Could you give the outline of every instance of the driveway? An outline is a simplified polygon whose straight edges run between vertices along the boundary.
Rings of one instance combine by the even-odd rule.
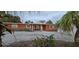
[[[41,37],[43,35],[47,35],[48,36],[52,34],[54,34],[55,39],[58,40],[66,41],[70,42],[74,42],[73,36],[72,35],[67,33],[68,34],[64,33],[65,34],[58,32],[52,32],[38,31],[32,32],[20,31],[16,31],[16,33],[15,31],[13,35],[12,33],[12,35],[7,32],[4,33],[7,34],[2,37],[3,41],[3,45],[8,45],[14,42],[23,41],[32,40],[36,38],[37,37]]]

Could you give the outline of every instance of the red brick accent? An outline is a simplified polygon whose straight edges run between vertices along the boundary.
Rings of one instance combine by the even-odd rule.
[[[25,30],[26,29],[26,25],[21,23],[18,23],[17,26],[18,29],[21,30]]]
[[[24,30],[29,29],[33,31],[40,30],[41,32],[41,25],[42,27],[42,31],[57,31],[57,27],[55,25],[47,24],[25,24],[19,23],[15,23],[17,27],[18,30]],[[12,30],[16,30],[12,28],[12,25],[14,24],[10,23],[6,23],[7,27],[8,28]],[[39,25],[39,28],[34,28],[37,27],[38,27]],[[26,27],[27,25],[27,29]]]

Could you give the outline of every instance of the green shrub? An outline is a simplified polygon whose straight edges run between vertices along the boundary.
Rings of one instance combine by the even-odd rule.
[[[37,38],[33,40],[33,46],[40,47],[51,47],[55,46],[55,39],[54,41],[55,37],[54,39],[53,35],[47,36],[42,35],[44,36],[40,38],[38,36]]]

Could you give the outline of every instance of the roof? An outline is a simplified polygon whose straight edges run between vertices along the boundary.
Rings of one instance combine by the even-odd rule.
[[[52,24],[40,23],[16,23],[8,22],[4,22],[4,24],[30,24],[37,25],[35,24],[40,25],[54,25],[56,24]]]

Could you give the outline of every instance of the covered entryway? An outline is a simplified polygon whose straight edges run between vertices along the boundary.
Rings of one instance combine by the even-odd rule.
[[[46,25],[42,25],[43,29],[43,31],[46,31]]]
[[[33,25],[34,31],[40,31],[41,30],[40,25]]]

